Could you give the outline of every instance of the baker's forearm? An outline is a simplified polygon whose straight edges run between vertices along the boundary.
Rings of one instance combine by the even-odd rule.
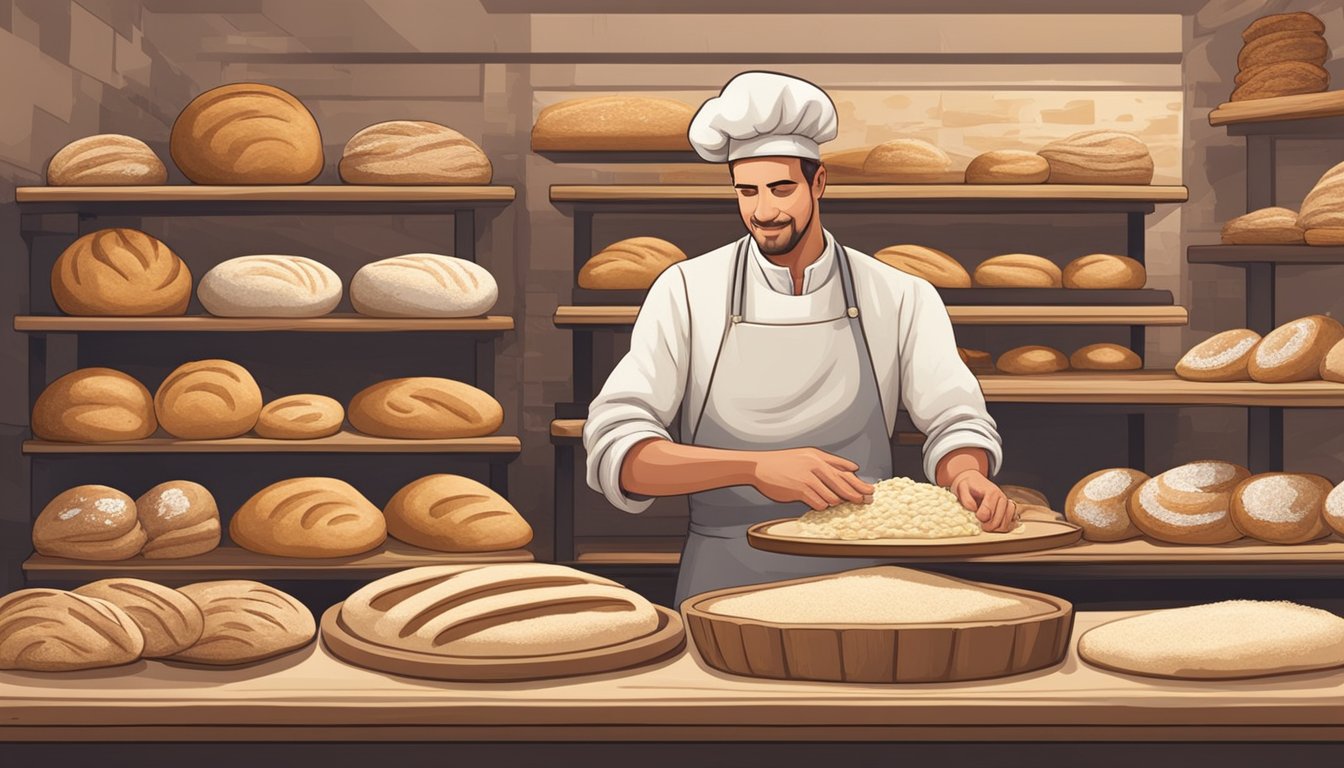
[[[984,450],[979,448],[959,448],[951,451],[941,458],[937,465],[935,481],[939,486],[947,487],[957,475],[968,470],[977,470],[983,475],[988,476],[990,464],[988,453]]]
[[[620,483],[625,492],[645,496],[663,496],[688,494],[735,485],[748,485],[752,482],[755,459],[753,452],[685,445],[661,438],[651,438],[636,444],[626,455],[621,466]]]

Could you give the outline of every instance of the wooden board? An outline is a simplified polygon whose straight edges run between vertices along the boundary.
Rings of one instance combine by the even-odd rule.
[[[1223,103],[1210,112],[1208,119],[1210,126],[1230,125],[1244,123],[1304,120],[1340,116],[1344,115],[1344,91],[1336,90],[1323,92]]]
[[[1111,201],[1161,203],[1179,203],[1188,200],[1188,189],[1183,186],[1050,184],[1016,185],[928,184],[895,185],[884,184],[836,184],[827,186],[825,200],[887,201],[908,200],[986,200]],[[672,185],[607,184],[603,185],[551,185],[549,198],[554,202],[606,202],[734,200],[737,194],[730,185]]]
[[[349,631],[340,618],[342,602],[326,610],[321,619],[321,636],[323,645],[341,659],[361,667],[406,676],[438,680],[484,682],[512,682],[598,674],[629,669],[661,660],[679,652],[685,645],[685,633],[681,617],[671,609],[655,605],[659,618],[658,627],[650,634],[632,641],[603,649],[533,657],[505,658],[454,657],[403,650],[365,641]]]
[[[150,186],[80,186],[20,187],[14,192],[17,203],[148,202],[204,202],[226,204],[237,201],[289,202],[294,201],[323,202],[506,202],[514,200],[515,192],[511,186],[497,185],[482,186],[462,185],[359,185],[337,184],[224,186],[183,184]]]
[[[798,535],[797,519],[790,518],[764,522],[751,526],[747,533],[748,543],[754,548],[782,554],[811,556],[879,558],[884,557],[918,558],[925,557],[965,557],[1028,552],[1067,546],[1081,540],[1082,528],[1064,521],[1025,520],[1011,533],[982,532],[978,535],[938,539],[897,539],[841,540],[810,538]]]
[[[435,453],[468,454],[518,454],[521,450],[521,443],[518,437],[497,435],[474,438],[440,439],[396,439],[372,437],[348,429],[329,437],[304,440],[269,439],[252,436],[213,440],[187,440],[170,437],[153,437],[142,440],[99,443],[73,443],[39,440],[24,440],[22,451],[25,455],[44,454],[205,453]]]
[[[550,433],[552,437],[573,440],[582,438],[582,432],[586,419],[556,419],[551,422]]]
[[[353,333],[376,332],[500,332],[514,329],[513,317],[491,316],[471,318],[376,318],[350,313],[341,313],[313,318],[235,318],[210,316],[146,317],[86,317],[21,315],[14,318],[14,330],[21,332],[74,333],[79,332],[339,332]]]
[[[947,307],[948,314],[954,325],[1135,325],[1176,326],[1188,324],[1188,311],[1182,306],[1138,306],[1132,307],[1110,306],[951,306]],[[574,306],[558,306],[552,318],[558,327],[584,326],[629,326],[634,324],[640,308],[632,305]]]

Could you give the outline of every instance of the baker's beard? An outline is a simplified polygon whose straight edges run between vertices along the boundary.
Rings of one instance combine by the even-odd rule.
[[[754,229],[750,230],[752,236],[762,254],[768,256],[781,256],[793,251],[806,234],[813,221],[815,208],[810,213],[806,222],[800,229],[795,218],[788,218],[785,228],[775,233],[763,234]],[[780,218],[770,222],[760,222],[753,217],[752,222],[754,226],[782,223]]]

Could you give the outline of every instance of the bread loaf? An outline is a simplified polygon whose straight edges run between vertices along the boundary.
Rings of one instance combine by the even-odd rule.
[[[1297,223],[1298,216],[1297,212],[1281,207],[1270,207],[1256,210],[1229,220],[1223,226],[1221,232],[1221,241],[1226,244],[1299,244],[1304,242],[1304,231]]]
[[[374,124],[359,131],[347,142],[339,166],[340,178],[348,184],[488,184],[493,176],[491,163],[478,145],[455,130],[433,122],[399,120]]]
[[[827,172],[827,179],[829,183],[862,183],[870,180],[864,174],[863,168],[868,155],[872,149],[871,145],[822,154],[822,162]]]
[[[95,186],[160,185],[167,181],[166,167],[155,153],[141,140],[128,136],[116,134],[102,134],[78,139],[66,145],[52,157],[47,169],[47,183],[56,186]]]
[[[344,408],[336,399],[320,395],[299,394],[283,397],[266,404],[261,410],[255,429],[258,436],[271,439],[317,439],[335,434],[340,430],[345,418]]]
[[[923,279],[938,288],[970,288],[972,284],[971,277],[963,266],[948,254],[936,249],[917,245],[904,244],[889,246],[878,251],[873,255],[876,259],[890,266]]]
[[[1144,483],[1150,479],[1147,474],[1139,470],[1127,468],[1097,470],[1078,481],[1069,492],[1064,509],[1066,519],[1081,527],[1086,540],[1103,542],[1124,540],[1140,536],[1141,532],[1131,521],[1129,510],[1130,496]]]
[[[1344,227],[1337,228],[1319,228],[1306,230],[1304,234],[1304,239],[1308,245],[1317,246],[1337,246],[1344,245]]]
[[[192,276],[185,263],[162,242],[143,232],[126,228],[108,228],[82,236],[63,251],[54,264],[51,275],[51,292],[63,313],[79,316],[164,316],[185,314],[191,296]]]
[[[185,363],[173,371],[158,388],[154,398],[155,413],[160,424],[170,434],[183,439],[220,439],[237,437],[251,430],[258,420],[262,404],[262,396],[258,385],[246,369],[227,360],[211,359]]]
[[[1133,134],[1108,130],[1091,130],[1078,133],[1064,139],[1051,142],[1038,152],[1050,165],[1049,183],[1108,184],[1150,184],[1155,166],[1147,146]]]
[[[131,578],[110,578],[84,585],[74,590],[76,595],[103,600],[122,609],[144,636],[144,645],[141,655],[145,658],[160,658],[173,655],[189,648],[201,638],[204,627],[204,617],[199,607],[185,595],[176,590],[153,582]]]
[[[1318,375],[1324,380],[1344,383],[1344,341],[1340,341],[1331,347],[1321,362]]]
[[[1034,153],[1021,150],[993,150],[975,157],[968,166],[965,173],[965,184],[1031,184],[1047,182],[1050,174],[1049,163],[1042,157]]]
[[[415,480],[398,491],[384,508],[389,535],[421,548],[450,552],[498,551],[524,547],[532,538],[532,529],[512,505],[488,487],[472,479],[450,474],[434,474]]]
[[[1058,350],[1045,346],[1029,345],[1010,349],[999,356],[996,365],[998,371],[1009,374],[1038,374],[1053,373],[1067,370],[1069,366],[1068,359]]]
[[[123,610],[105,601],[59,590],[41,588],[18,590],[0,598],[0,669],[47,672],[79,670],[127,664],[139,659],[146,643],[140,629]]]
[[[33,523],[32,537],[35,550],[42,555],[92,561],[111,561],[128,559],[139,553],[147,540],[146,534],[138,520],[135,502],[126,494],[105,485],[79,485],[60,493],[46,505]]]
[[[1062,274],[1062,283],[1064,287],[1074,289],[1132,290],[1144,288],[1147,279],[1146,270],[1143,264],[1131,257],[1119,255],[1097,253],[1083,256],[1073,260],[1066,265]]]
[[[995,368],[993,359],[991,354],[987,351],[958,347],[958,354],[962,360],[973,373],[978,373],[993,372]]]
[[[303,184],[315,179],[322,170],[324,158],[320,131],[312,115],[297,98],[282,89],[258,83],[234,83],[214,88],[196,97],[181,112],[172,126],[170,138],[170,153],[175,163],[188,179],[198,184]]]
[[[602,290],[647,290],[662,272],[672,265],[686,259],[684,252],[672,243],[653,237],[636,237],[613,243],[589,259],[580,269],[577,280],[580,288]]]
[[[503,413],[501,405],[487,393],[462,382],[435,377],[413,377],[383,381],[360,391],[350,402],[347,413],[351,425],[360,432],[384,438],[441,439],[476,437],[494,433],[502,425]]]
[[[113,369],[94,367],[80,369],[59,378],[46,387],[35,403],[31,423],[34,436],[44,440],[87,443],[142,440],[153,434],[157,428],[152,398],[147,388],[129,375]]]
[[[1251,379],[1248,368],[1252,354],[1262,337],[1250,329],[1236,329],[1220,333],[1192,347],[1176,364],[1175,373],[1181,378],[1193,381],[1243,381]]]
[[[140,496],[135,503],[138,519],[146,534],[147,540],[141,552],[146,559],[172,559],[190,557],[206,553],[218,547],[221,539],[221,524],[217,504],[212,494],[203,486],[192,481],[176,480],[156,485]]]
[[[231,540],[243,548],[259,553],[287,557],[318,558],[341,557],[359,554],[378,547],[386,539],[386,525],[382,513],[354,487],[339,479],[319,477],[300,477],[273,483],[249,498],[236,512],[230,521],[229,530]]]
[[[1243,70],[1284,61],[1295,61],[1318,65],[1323,65],[1329,56],[1329,45],[1321,34],[1313,32],[1288,30],[1262,35],[1245,44],[1238,55],[1237,62],[1239,68]]]
[[[1242,534],[1271,543],[1280,544],[1297,544],[1320,538],[1330,533],[1323,516],[1325,499],[1332,489],[1331,481],[1319,475],[1272,472],[1254,476],[1244,481],[1234,489],[1231,508],[1233,523]]]
[[[1318,17],[1306,12],[1292,12],[1264,16],[1257,19],[1247,26],[1242,35],[1243,41],[1247,43],[1269,34],[1288,31],[1295,32],[1307,32],[1319,34],[1323,34],[1325,30],[1325,25]]]
[[[1297,222],[1297,226],[1303,230],[1338,229],[1344,228],[1344,163],[1340,163],[1326,171],[1308,194],[1301,205]],[[1308,243],[1313,239],[1308,236]]]
[[[457,657],[528,657],[592,651],[639,639],[658,628],[658,614],[646,599],[614,582],[560,565],[536,563],[497,565],[431,566],[403,571],[378,580],[353,593],[340,610],[342,622],[354,634],[368,642],[409,651]]]
[[[533,151],[676,151],[690,149],[688,132],[695,110],[684,103],[670,99],[633,95],[616,95],[573,99],[551,105],[541,110],[532,129],[531,144]]]
[[[1126,347],[1112,343],[1096,343],[1079,348],[1071,356],[1069,362],[1071,368],[1079,370],[1137,370],[1143,368],[1143,362],[1139,355]]]
[[[1248,372],[1254,381],[1271,383],[1292,382],[1316,379],[1325,356],[1334,345],[1344,338],[1344,326],[1332,318],[1322,315],[1311,315],[1283,325],[1270,332],[1255,348],[1248,365]]]
[[[412,253],[366,264],[357,271],[351,283],[351,303],[358,313],[378,317],[468,317],[484,315],[495,305],[498,297],[498,285],[491,273],[482,266],[464,259],[432,253]]]
[[[191,647],[173,656],[174,660],[209,665],[237,665],[266,659],[306,646],[316,636],[316,623],[310,611],[292,596],[259,582],[243,580],[228,580],[190,584],[179,590],[200,608],[204,617],[204,628],[201,638]]]
[[[1336,534],[1344,536],[1344,483],[1340,483],[1332,489],[1326,498],[1323,507],[1323,520]]]
[[[197,289],[198,298],[206,311],[216,316],[233,317],[314,317],[328,314],[340,303],[343,286],[338,275],[325,265],[305,257],[285,255],[252,255],[234,258],[218,264],[204,275]]]
[[[1006,254],[987,259],[977,266],[974,272],[974,284],[980,287],[1017,287],[1058,288],[1062,286],[1062,274],[1060,268],[1052,262],[1039,256],[1027,254]]]
[[[1250,477],[1249,470],[1227,462],[1206,460],[1189,463],[1169,470],[1145,482],[1129,497],[1129,515],[1136,527],[1149,536],[1166,542],[1194,544],[1221,544],[1240,539],[1242,535],[1233,523],[1231,513],[1232,492],[1240,482]]]
[[[863,169],[864,175],[872,179],[897,183],[945,182],[952,167],[951,158],[942,150],[926,141],[908,138],[900,138],[881,143],[874,147],[865,158]]]
[[[1329,87],[1330,73],[1318,65],[1303,61],[1292,60],[1271,63],[1244,70],[1245,78],[1243,83],[1238,75],[1238,83],[1230,97],[1232,102],[1301,94],[1323,92]]]

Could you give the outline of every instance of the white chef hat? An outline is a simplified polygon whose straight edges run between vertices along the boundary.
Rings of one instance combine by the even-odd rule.
[[[726,84],[719,95],[706,101],[691,121],[688,135],[691,145],[702,158],[711,162],[729,162],[749,157],[788,156],[820,160],[819,144],[834,139],[837,134],[838,121],[835,107],[829,96],[819,87],[804,80],[772,72],[753,71],[739,74]]]

